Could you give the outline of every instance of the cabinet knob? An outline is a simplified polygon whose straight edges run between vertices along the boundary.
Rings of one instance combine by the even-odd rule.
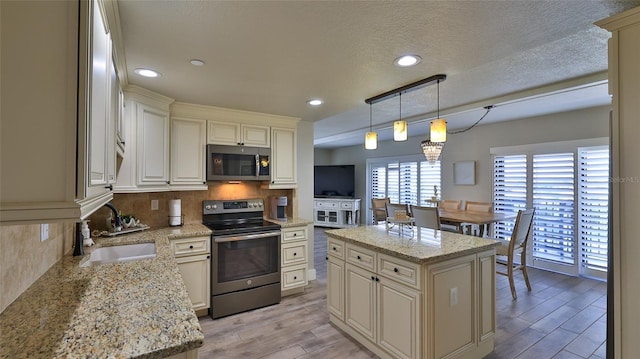
[[[205,258],[210,259],[210,256],[209,255]]]
[[[192,245],[190,245],[189,248],[192,249],[195,247]]]
[[[326,255],[325,260],[328,260],[328,256],[327,257]]]
[[[397,272],[399,271],[398,268],[394,268],[394,270],[393,268],[394,272],[398,273]]]
[[[371,280],[375,280],[375,277],[373,276],[371,276]]]
[[[337,250],[336,247],[333,247],[333,250],[336,251]]]
[[[360,260],[361,260],[361,258],[358,254],[357,259]]]
[[[207,182],[206,181],[202,181],[204,182],[202,183],[206,185]]]
[[[295,277],[292,279],[297,280],[297,276],[293,276]]]
[[[297,233],[294,233],[293,236],[296,237],[297,235]]]
[[[107,189],[108,189],[112,191],[113,190],[113,186],[112,184],[108,184],[110,185],[103,187]]]
[[[377,282],[379,282],[380,281],[378,277],[376,277],[375,280]]]
[[[166,184],[170,184],[170,181],[166,181]]]
[[[125,141],[121,141],[121,143],[124,147],[125,144]]]
[[[298,254],[295,252],[294,251],[293,256],[296,256]]]

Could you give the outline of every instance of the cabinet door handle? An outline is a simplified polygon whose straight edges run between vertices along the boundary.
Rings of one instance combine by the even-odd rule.
[[[112,191],[113,190],[113,186],[112,184],[108,184],[110,185],[103,187],[107,189],[108,189]]]
[[[399,272],[398,268],[394,268],[394,270],[393,268],[394,272],[397,272],[395,273]]]

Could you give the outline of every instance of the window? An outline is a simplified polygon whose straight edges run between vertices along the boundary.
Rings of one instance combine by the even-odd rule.
[[[592,146],[594,142],[603,142],[603,139],[592,140],[545,144],[493,149],[493,189],[494,211],[499,212],[513,212],[531,206],[536,208],[533,227],[533,234],[528,253],[529,263],[536,267],[574,275],[580,274],[605,279],[607,267],[609,155],[608,146]],[[494,236],[508,240],[513,229],[513,221],[495,224]]]
[[[427,205],[426,200],[429,200],[434,194],[434,185],[440,190],[440,161],[431,166],[423,157],[412,156],[406,158],[372,159],[368,160],[369,175],[367,203],[371,203],[371,198],[380,198],[389,197],[392,203],[405,203],[413,205]],[[367,223],[371,223],[369,219]]]

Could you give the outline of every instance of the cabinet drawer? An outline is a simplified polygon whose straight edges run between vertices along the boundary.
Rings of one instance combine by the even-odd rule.
[[[304,227],[282,229],[282,241],[283,243],[302,240],[305,240],[307,236],[307,228],[306,226]]]
[[[330,238],[328,238],[327,247],[327,252],[328,254],[340,259],[344,260],[344,256],[345,248],[344,250],[345,243],[342,241]]]
[[[316,201],[315,202],[315,207],[321,209],[335,209],[339,208],[338,203],[336,202]]]
[[[177,257],[190,255],[201,254],[208,254],[210,251],[210,237],[206,237],[184,238],[170,240],[173,254]]]
[[[353,202],[341,202],[340,204],[340,208],[346,210],[353,210],[354,207]]]
[[[306,252],[307,254],[307,246],[306,242],[301,243],[288,244],[282,247],[282,265],[285,266],[295,264],[299,264],[306,263],[307,259]]]
[[[307,285],[308,284],[307,275],[307,271],[306,264],[293,267],[289,267],[285,269],[282,269],[281,288],[283,290],[285,290]]]
[[[420,281],[420,266],[419,264],[407,261],[394,257],[383,254],[379,254],[378,261],[378,273],[398,282],[412,286],[419,289]]]
[[[346,248],[346,261],[353,264],[374,272],[376,271],[376,261],[377,255],[374,251],[361,247],[347,243]]]

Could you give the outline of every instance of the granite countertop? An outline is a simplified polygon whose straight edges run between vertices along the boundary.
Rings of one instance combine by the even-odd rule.
[[[285,220],[280,220],[264,217],[265,220],[278,224],[283,228],[293,227],[306,225],[315,223],[313,221],[300,218],[296,217],[292,217],[288,218]]]
[[[396,231],[387,232],[384,225],[374,225],[368,226],[330,230],[325,232],[329,237],[339,239],[366,247],[379,252],[399,257],[414,262],[423,264],[447,259],[491,249],[499,243],[495,240],[426,228],[416,228],[412,236],[408,233],[401,235]]]
[[[156,258],[128,262],[104,264],[85,268],[80,268],[80,262],[83,257],[65,256],[53,266],[0,315],[0,358],[73,358],[80,357],[103,358],[160,358],[195,349],[203,345],[204,337],[170,247],[169,238],[176,238],[209,235],[211,230],[200,224],[143,231],[111,238],[97,238],[96,246],[90,247],[149,242],[156,242]]]

